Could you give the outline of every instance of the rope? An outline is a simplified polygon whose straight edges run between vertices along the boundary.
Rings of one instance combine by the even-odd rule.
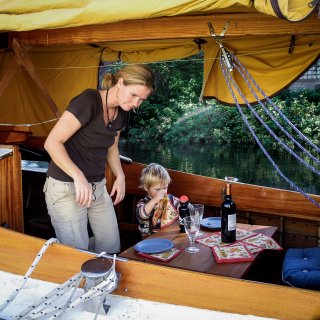
[[[26,123],[22,124],[8,124],[0,123],[0,126],[27,126],[25,127],[35,126],[51,122],[59,120],[59,118],[54,118],[56,119],[52,119],[37,123],[29,124]]]
[[[314,156],[307,150],[289,133],[278,121],[273,115],[266,107],[262,101],[260,101],[250,83],[243,73],[236,64],[235,66],[236,68],[242,76],[245,81],[256,99],[262,108],[277,125],[280,129],[290,140],[294,142],[294,144],[298,146],[301,150],[318,164],[320,164],[320,160],[318,159]],[[306,140],[309,144],[312,143],[310,140]],[[297,129],[300,134],[301,137],[302,133]],[[243,67],[242,64],[241,67]]]
[[[86,277],[80,272],[69,279],[64,283],[55,288],[44,296],[36,303],[31,305],[12,318],[15,320],[21,319],[46,320],[60,319],[66,311],[73,309],[78,305],[93,298],[101,296],[101,301],[95,315],[95,320],[97,317],[100,309],[106,299],[107,294],[113,291],[118,286],[118,278],[115,268],[116,254],[113,257],[113,263],[111,269],[106,278],[104,276],[102,282],[95,286],[90,288],[87,292],[74,301],[72,303],[72,299],[81,282]],[[32,273],[47,249],[52,243],[58,243],[58,239],[52,238],[47,241],[41,249],[23,279],[21,286],[15,290],[10,296],[0,307],[0,312],[2,312],[14,299],[25,286]],[[70,294],[66,301],[61,305],[58,304],[52,305],[70,291],[71,290]],[[101,257],[106,253],[102,251],[97,257]]]
[[[299,161],[302,163],[315,173],[319,175],[320,175],[320,171],[315,168],[309,164],[299,156],[285,143],[277,136],[274,132],[264,121],[254,109],[244,96],[239,87],[237,86],[237,90],[251,111],[256,117],[260,122],[275,139],[282,146],[292,155]],[[272,115],[270,115],[269,111],[267,111],[264,105],[258,98],[253,91],[252,91],[257,99],[262,104],[263,108],[274,121],[288,137],[292,139],[315,160],[316,160],[318,164],[320,163],[318,159],[317,159],[306,150],[287,132]],[[235,67],[239,70],[237,66],[235,64]],[[250,88],[251,90],[251,85]]]
[[[87,292],[71,303],[71,298],[73,293],[67,302],[62,308],[58,306],[48,310],[42,311],[37,315],[36,315],[31,319],[43,320],[47,320],[60,319],[63,314],[69,310],[74,309],[78,305],[89,300],[97,297],[102,296],[102,302],[104,301],[106,294],[112,292],[116,287],[118,283],[117,276],[115,269],[115,265],[116,255],[114,255],[113,264],[110,272],[106,279],[96,286],[89,289]],[[97,316],[99,309],[98,309],[95,316]],[[102,252],[98,257],[102,256],[103,254]]]
[[[14,317],[14,320],[17,319],[24,319],[22,318],[29,314],[35,315],[40,312],[41,313],[44,308],[48,307],[54,302],[64,295],[70,288],[77,288],[83,277],[80,273],[76,274],[76,275],[69,279],[63,284],[57,287],[40,299],[37,303],[30,306]]]
[[[242,69],[250,79],[254,85],[255,85],[258,90],[268,102],[279,114],[286,122],[299,136],[302,139],[310,145],[318,152],[320,152],[320,148],[318,147],[309,139],[301,132],[299,130],[283,113],[277,106],[265,93],[255,81],[248,71],[245,68],[237,58],[237,57],[229,53],[236,62],[240,65]],[[257,100],[257,101],[262,102],[257,98],[259,97],[255,96]]]
[[[222,57],[220,60],[220,65],[225,79],[234,101],[244,121],[254,138],[257,143],[263,152],[274,167],[275,169],[282,178],[289,183],[290,186],[300,193],[315,205],[320,208],[320,203],[313,199],[294,183],[284,175],[280,169],[268,153],[257,136],[254,130],[249,123],[247,118],[243,112],[235,95],[233,88],[231,86],[231,82],[239,94],[249,107],[252,112],[252,109],[249,103],[232,77],[225,61]]]
[[[37,255],[37,256],[31,265],[29,269],[25,275],[23,279],[24,279],[20,287],[21,288],[16,289],[10,296],[0,307],[0,312],[2,312],[13,300],[24,287],[29,278],[42,257],[48,248],[52,243],[57,243],[59,242],[56,238],[51,238],[46,242]]]
[[[159,61],[145,62],[139,62],[142,64],[154,64],[171,63],[180,62],[184,63],[197,62],[203,63],[205,61],[219,60],[219,57],[215,58],[211,58],[209,57],[204,59],[199,58],[181,59],[175,59]],[[57,70],[78,69],[92,69],[101,68],[105,67],[102,65],[100,66],[94,65],[90,66],[79,66],[57,67],[35,67],[36,70]],[[249,52],[240,54],[237,55],[239,56],[248,56],[266,53],[279,51],[286,50],[288,49],[288,45],[284,47],[280,47],[275,49],[259,50]],[[309,46],[309,44],[302,44],[300,45],[295,45],[296,48]],[[126,65],[135,64],[136,62],[120,62],[124,65]],[[0,71],[2,69],[9,69],[7,68],[9,67],[5,66],[4,67],[0,67]],[[313,41],[313,45],[320,43],[317,41]],[[120,61],[118,61],[113,62],[116,63]]]

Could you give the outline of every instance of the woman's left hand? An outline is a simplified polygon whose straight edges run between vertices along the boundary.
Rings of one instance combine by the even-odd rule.
[[[114,183],[111,191],[110,194],[111,197],[115,195],[116,195],[115,199],[113,203],[116,205],[122,201],[124,199],[125,195],[125,177],[120,176],[118,177],[117,177]]]

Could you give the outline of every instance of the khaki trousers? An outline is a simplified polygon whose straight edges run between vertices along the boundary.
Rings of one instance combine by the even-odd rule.
[[[93,251],[98,253],[105,252],[109,254],[118,253],[120,250],[120,241],[118,225],[112,200],[106,189],[106,179],[93,184],[93,201],[89,208],[83,207],[75,202],[75,188],[73,182],[65,182],[54,179],[48,176],[43,189],[48,211],[51,218],[51,222],[55,230],[56,236],[61,243],[69,245],[79,249],[89,250],[88,219],[94,235],[94,246]]]

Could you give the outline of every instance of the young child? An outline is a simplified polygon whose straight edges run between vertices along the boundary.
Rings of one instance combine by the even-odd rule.
[[[137,205],[136,212],[137,218],[139,222],[139,229],[142,235],[149,235],[163,227],[169,225],[175,221],[179,216],[178,212],[179,200],[177,197],[167,193],[171,178],[164,167],[155,163],[151,163],[142,170],[142,173],[140,179],[140,187],[144,188],[147,192],[147,196],[139,201]]]

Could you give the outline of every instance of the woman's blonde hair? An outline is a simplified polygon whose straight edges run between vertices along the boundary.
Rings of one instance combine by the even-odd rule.
[[[124,85],[143,85],[150,89],[152,93],[155,88],[155,84],[153,71],[146,65],[142,64],[131,64],[133,65],[128,65],[124,67],[117,71],[115,75],[111,73],[104,74],[102,81],[102,87],[107,89],[113,86],[118,82],[119,78],[123,78]]]
[[[169,185],[171,181],[171,178],[169,174],[165,168],[159,164],[155,163],[151,163],[145,167],[142,171],[140,179],[140,187],[144,188],[148,190],[153,186],[158,184],[163,185]]]

